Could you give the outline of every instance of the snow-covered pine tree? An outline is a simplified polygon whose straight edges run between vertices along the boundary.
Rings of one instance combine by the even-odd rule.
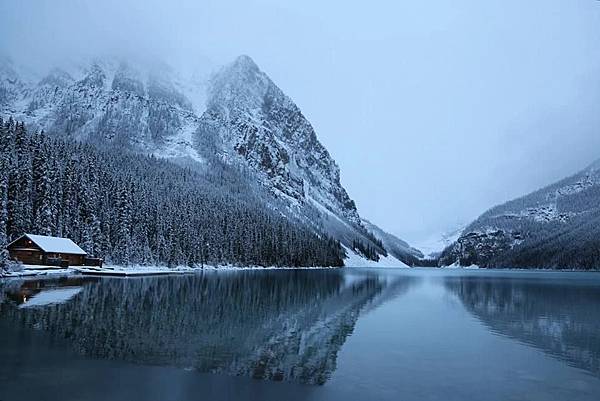
[[[53,235],[53,219],[51,185],[48,156],[48,152],[44,149],[45,145],[44,136],[40,135],[36,135],[32,137],[33,158],[32,162],[33,184],[33,217],[34,221],[33,230],[36,234],[49,235]]]
[[[26,135],[25,126],[21,123],[16,123],[10,118],[5,125],[8,132],[9,142],[11,147],[9,155],[11,159],[9,166],[8,201],[8,213],[7,230],[9,235],[9,239],[13,239],[25,232],[31,231],[32,223],[31,182],[32,184],[31,159],[31,153],[29,137]]]
[[[0,271],[5,268],[9,257],[6,247],[8,244],[7,229],[7,210],[8,188],[8,181],[7,166],[8,164],[6,152],[0,152]],[[0,118],[0,126],[2,125],[2,121]]]
[[[116,208],[117,206],[116,235],[115,261],[121,264],[128,265],[130,262],[130,257],[131,251],[130,247],[131,239],[131,231],[130,227],[132,210],[131,211],[130,192],[129,186],[125,183],[120,183]]]
[[[214,160],[211,168],[201,172],[181,167],[165,160],[130,153],[119,148],[99,149],[95,147],[41,134],[30,136],[23,125],[10,120],[0,123],[0,155],[7,165],[3,170],[6,182],[6,231],[9,240],[34,229],[38,232],[68,237],[81,244],[90,253],[116,263],[151,263],[199,265],[203,263],[297,266],[302,265],[338,265],[342,263],[339,243],[329,241],[326,236],[319,235],[299,222],[289,220],[276,210],[266,209],[242,173]]]

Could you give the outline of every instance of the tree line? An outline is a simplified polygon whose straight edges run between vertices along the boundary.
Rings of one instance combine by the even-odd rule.
[[[291,220],[275,208],[267,208],[242,172],[223,164],[214,164],[203,170],[188,168],[151,156],[134,154],[114,147],[102,149],[57,136],[50,137],[42,133],[29,133],[23,123],[0,119],[0,262],[7,259],[6,244],[24,233],[69,237],[90,254],[116,264],[164,264],[168,266],[214,264],[272,266],[343,266],[343,252],[338,241],[326,235],[315,232],[300,222]]]

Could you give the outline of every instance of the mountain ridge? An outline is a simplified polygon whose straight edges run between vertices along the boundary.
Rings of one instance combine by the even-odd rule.
[[[462,265],[474,264],[488,267],[559,268],[596,269],[600,267],[600,254],[596,254],[600,246],[600,159],[579,172],[526,195],[491,208],[466,227],[457,241],[443,251],[439,261],[440,266],[456,263]]]
[[[320,143],[312,126],[295,103],[267,76],[249,56],[243,55],[213,73],[206,81],[190,83],[165,66],[146,68],[121,59],[95,60],[85,67],[70,71],[55,68],[38,80],[22,78],[4,62],[0,70],[0,113],[24,121],[33,129],[93,144],[102,148],[119,147],[143,154],[150,154],[198,169],[209,168],[212,162],[222,162],[245,171],[274,197],[287,206],[271,204],[266,207],[279,208],[281,213],[303,220],[317,231],[328,233],[361,255],[375,259],[387,253],[380,241],[364,226],[355,204],[341,184],[339,168],[325,147]],[[186,93],[196,93],[193,102]]]

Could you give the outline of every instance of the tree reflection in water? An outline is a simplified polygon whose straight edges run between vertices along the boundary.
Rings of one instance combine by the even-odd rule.
[[[18,309],[13,303],[5,302],[1,319],[26,327],[33,327],[46,331],[55,339],[68,341],[70,347],[87,356],[121,360],[143,364],[176,366],[207,372],[249,376],[257,379],[282,380],[313,384],[324,384],[336,368],[336,361],[339,350],[353,330],[360,314],[404,293],[417,279],[413,277],[386,278],[376,275],[352,275],[337,271],[238,271],[234,272],[209,272],[198,275],[120,279],[106,279],[86,285],[82,291],[67,303],[42,308]]]

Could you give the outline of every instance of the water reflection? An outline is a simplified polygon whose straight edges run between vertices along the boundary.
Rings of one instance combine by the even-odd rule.
[[[56,339],[68,341],[70,347],[85,355],[100,358],[116,359],[145,364],[177,366],[207,372],[249,376],[257,379],[286,380],[314,384],[324,384],[335,370],[338,352],[354,328],[360,314],[404,293],[417,279],[409,277],[388,278],[375,275],[355,275],[334,271],[254,272],[249,271],[198,275],[128,279],[104,279],[84,287],[66,303],[42,308],[19,309],[20,295],[6,295],[12,302],[4,302],[0,319],[8,323],[44,330]]]
[[[0,282],[0,311],[4,301],[9,300],[21,307],[43,306],[58,303],[66,302],[81,290],[83,285],[98,281],[98,278],[90,277],[60,277],[62,278],[47,280],[13,280]]]
[[[563,284],[557,280],[506,278],[474,277],[452,277],[445,280],[445,287],[457,295],[467,309],[494,333],[509,337],[535,347],[576,367],[584,369],[596,376],[600,376],[600,321],[598,312],[600,308],[600,290],[598,286],[581,281],[569,280]]]

